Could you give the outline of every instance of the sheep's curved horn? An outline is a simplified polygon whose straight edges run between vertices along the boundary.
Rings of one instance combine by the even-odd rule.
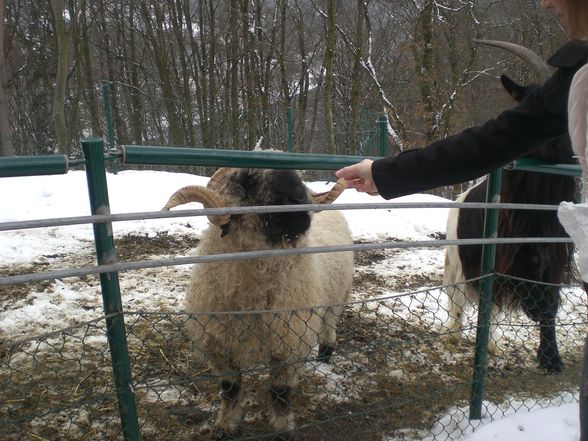
[[[347,182],[343,179],[339,179],[331,190],[327,192],[319,193],[314,193],[312,196],[313,202],[316,204],[329,204],[335,201],[347,187]]]
[[[162,211],[167,211],[174,207],[192,202],[198,202],[203,204],[205,208],[219,208],[226,207],[220,195],[208,188],[200,186],[187,186],[180,189],[173,194],[162,209]],[[217,225],[224,225],[228,223],[230,219],[230,214],[224,214],[222,215],[209,215],[208,218],[211,223]]]
[[[236,170],[235,168],[230,168],[224,167],[218,169],[212,176],[208,182],[207,187],[208,188],[213,190],[217,190],[220,184],[228,175]]]
[[[534,72],[540,80],[545,81],[550,78],[551,72],[548,65],[540,56],[530,49],[514,43],[494,40],[476,39],[473,41],[477,44],[481,44],[489,46],[501,48],[517,56],[528,63],[532,67]]]

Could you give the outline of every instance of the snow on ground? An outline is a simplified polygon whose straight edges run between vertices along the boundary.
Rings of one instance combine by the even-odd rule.
[[[442,440],[447,432],[464,434],[457,440],[464,441],[575,441],[579,440],[578,406],[577,401],[579,396],[572,394],[566,394],[556,401],[552,401],[547,404],[530,400],[526,402],[516,401],[510,401],[508,407],[502,408],[491,403],[485,402],[482,420],[479,426],[472,432],[468,425],[472,422],[463,417],[469,413],[467,408],[454,409],[441,418],[429,437],[423,441]],[[504,412],[504,416],[489,423],[491,415]],[[534,406],[532,411],[525,411],[524,408]],[[540,406],[538,410],[536,404]]]
[[[560,406],[544,408],[533,406],[534,411],[514,413],[515,403],[512,409],[505,410],[505,417],[480,426],[472,433],[471,426],[455,418],[456,414],[464,415],[463,409],[455,409],[439,419],[443,429],[433,438],[438,441],[450,440],[485,441],[497,439],[513,441],[537,441],[548,440],[569,441],[578,439],[577,396],[568,396]],[[85,173],[73,171],[65,175],[45,177],[4,178],[0,180],[0,222],[90,215]],[[0,307],[0,330],[9,335],[19,335],[21,331],[42,322],[51,328],[59,329],[72,320],[78,322],[95,318],[100,311],[98,302],[99,292],[96,286],[78,286],[74,289],[57,280],[50,297],[41,292],[18,303]],[[93,265],[92,227],[88,225],[73,226],[0,232],[0,267],[12,266],[45,265],[54,257],[75,253],[87,254],[87,262],[74,262],[80,266]],[[416,240],[429,240],[438,233],[445,231],[447,209],[439,208],[414,209],[349,210],[345,212],[355,240],[361,241]],[[142,212],[159,210],[173,192],[184,185],[205,184],[207,179],[188,174],[147,171],[125,171],[116,175],[108,174],[109,195],[112,213]],[[114,226],[115,237],[130,234],[154,237],[162,233],[190,235],[198,235],[208,225],[205,217],[117,222]],[[378,270],[383,278],[393,278],[400,267],[416,274],[441,273],[443,262],[442,249],[427,248],[414,250],[400,255],[394,266],[381,265]],[[167,286],[162,291],[169,293],[168,297],[142,296],[138,291],[124,301],[145,309],[158,310],[163,302],[176,308],[181,302],[182,290],[173,286]],[[387,202],[382,199],[347,190],[336,203]],[[446,200],[430,195],[414,195],[395,200],[403,202],[433,202]],[[322,182],[308,183],[316,191],[323,191],[332,184]],[[176,266],[175,271],[184,272],[189,268]],[[383,296],[393,297],[394,292],[382,292]],[[488,415],[493,414],[488,403]]]

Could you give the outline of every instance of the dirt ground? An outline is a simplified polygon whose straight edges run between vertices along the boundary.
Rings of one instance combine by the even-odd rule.
[[[441,414],[456,406],[466,406],[470,396],[475,335],[472,322],[459,343],[450,342],[442,327],[447,316],[441,279],[442,250],[370,250],[356,254],[355,301],[346,308],[338,328],[338,347],[330,365],[309,360],[304,365],[293,403],[300,440],[418,440],[433,436],[431,430]],[[67,280],[68,291],[89,293],[87,297],[75,299],[75,310],[51,320],[35,320],[35,327],[0,337],[0,440],[108,440],[121,438],[119,412],[105,330],[111,323],[103,319],[96,276]],[[120,275],[134,391],[143,440],[215,440],[212,425],[219,404],[218,385],[213,372],[195,356],[196,348],[184,329],[189,317],[180,311],[189,268],[170,267],[128,272]],[[578,389],[583,336],[586,331],[584,302],[576,290],[564,286],[558,339],[565,366],[563,374],[549,375],[537,367],[535,352],[539,334],[531,322],[519,316],[505,318],[504,337],[500,342],[502,354],[489,357],[486,399],[498,403],[515,400],[523,406],[537,398],[556,400],[563,393]],[[267,369],[263,366],[244,374],[245,412],[238,439],[270,439],[268,417]],[[127,236],[116,239],[119,260],[138,260],[192,253],[199,240],[189,237],[174,237],[163,234],[156,237]],[[40,295],[68,300],[58,280],[0,288],[0,311],[11,311],[37,301]],[[91,246],[86,254],[47,256],[40,261],[18,267],[0,267],[0,276],[94,264]],[[433,270],[424,274],[411,270],[410,259],[434,259]]]

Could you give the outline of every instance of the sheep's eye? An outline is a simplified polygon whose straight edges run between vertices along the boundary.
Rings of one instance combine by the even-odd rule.
[[[230,229],[230,223],[226,223],[226,224],[220,226],[221,230],[221,238],[225,236],[229,233]]]

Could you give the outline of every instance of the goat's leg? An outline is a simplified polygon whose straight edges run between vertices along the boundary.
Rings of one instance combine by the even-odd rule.
[[[493,304],[492,307],[490,322],[490,331],[488,343],[488,353],[497,356],[502,356],[503,352],[498,348],[498,342],[501,338],[498,328],[497,324],[499,321],[500,309],[497,305]]]
[[[334,352],[336,341],[336,327],[340,316],[343,310],[343,306],[331,306],[326,308],[325,307],[322,323],[322,328],[319,337],[319,351],[317,359],[320,362],[329,363]]]
[[[297,370],[295,366],[281,359],[273,358],[271,361],[271,368],[270,389],[269,387],[271,409],[270,422],[276,434],[274,440],[286,440],[290,441],[295,439],[292,432],[295,426],[294,421],[294,415],[291,408],[293,390],[297,381]]]
[[[443,330],[449,333],[447,337],[449,341],[455,343],[459,342],[462,336],[462,330],[464,321],[465,307],[467,301],[464,293],[465,285],[460,287],[456,286],[447,286],[446,290],[448,298],[447,306],[448,318]]]
[[[563,369],[563,363],[560,356],[557,344],[555,323],[555,319],[548,319],[539,321],[540,331],[540,341],[538,353],[539,366],[551,373],[560,373]]]
[[[448,317],[447,321],[442,327],[442,332],[448,333],[447,338],[450,342],[457,343],[461,339],[464,320],[464,309],[467,301],[466,294],[467,285],[464,283],[465,279],[461,262],[458,246],[448,246],[445,255],[443,279],[443,284],[446,288],[447,300],[447,309]],[[448,220],[447,233],[447,239],[457,239],[457,227],[458,211],[452,212],[453,208],[450,212],[450,220],[453,219],[450,226]]]
[[[560,301],[559,288],[551,286],[545,286],[538,283],[527,284],[527,295],[523,300],[523,308],[528,317],[538,323],[540,332],[540,341],[537,355],[540,367],[551,373],[560,373],[563,369],[563,364],[559,353],[556,336],[556,330],[555,323]]]

